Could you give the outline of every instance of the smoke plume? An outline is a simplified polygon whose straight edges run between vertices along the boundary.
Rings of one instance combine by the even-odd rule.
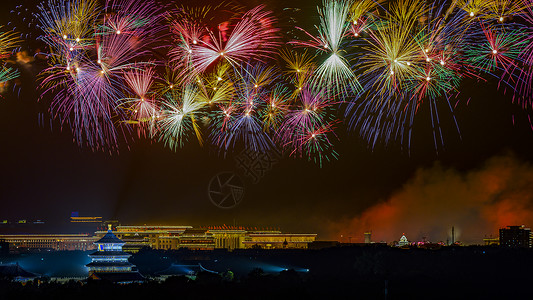
[[[425,238],[433,242],[445,241],[451,238],[451,226],[455,227],[455,240],[470,244],[481,244],[484,236],[498,237],[498,229],[511,225],[520,225],[533,226],[533,165],[520,161],[511,155],[490,158],[480,169],[462,172],[436,164],[432,168],[418,169],[412,179],[385,201],[368,208],[361,215],[350,220],[333,224],[332,227],[337,237],[350,235],[354,237],[353,241],[363,242],[363,232],[372,231],[372,241],[397,241],[404,232],[410,241],[419,241]]]

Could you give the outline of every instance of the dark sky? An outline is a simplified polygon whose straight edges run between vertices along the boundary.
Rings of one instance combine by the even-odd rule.
[[[336,239],[341,235],[359,237],[360,231],[372,229],[347,227],[361,225],[353,221],[403,192],[408,187],[418,185],[416,177],[439,168],[444,171],[435,177],[437,182],[451,169],[460,178],[468,178],[469,174],[484,169],[494,157],[510,157],[516,167],[533,164],[533,134],[524,112],[491,83],[464,82],[456,114],[462,136],[461,140],[449,116],[443,109],[442,116],[445,145],[437,154],[434,147],[429,115],[423,106],[416,120],[410,152],[399,144],[381,145],[372,150],[357,134],[346,135],[340,128],[340,141],[335,145],[340,158],[321,167],[301,159],[283,158],[256,184],[244,176],[232,158],[225,159],[209,148],[202,148],[192,143],[183,149],[173,152],[159,143],[142,140],[133,142],[116,154],[96,152],[76,146],[68,129],[62,131],[38,124],[38,105],[30,83],[25,81],[19,97],[0,99],[0,219],[43,219],[49,222],[68,219],[71,211],[79,211],[81,215],[98,215],[107,218],[118,218],[123,224],[230,225],[280,227],[285,231],[318,233],[321,239]],[[237,172],[245,181],[245,199],[235,209],[223,210],[216,207],[208,200],[207,187],[211,177],[222,171]],[[424,232],[434,232],[414,220],[419,216],[406,214],[404,219],[379,230],[392,232],[394,237],[404,232],[402,222],[418,224],[419,229],[412,229],[412,236]],[[462,210],[460,204],[438,218],[443,221]],[[444,196],[433,200],[430,195],[422,202],[447,201]],[[529,194],[524,197],[527,209],[531,209]],[[433,235],[434,239],[446,239],[445,235]],[[457,187],[451,183],[445,186],[452,190]],[[497,232],[476,232],[475,234],[494,234]],[[421,205],[416,201],[408,205]]]

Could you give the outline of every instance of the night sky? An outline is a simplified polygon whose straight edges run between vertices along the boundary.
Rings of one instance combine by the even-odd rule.
[[[0,219],[41,219],[51,223],[67,220],[72,211],[79,211],[80,215],[118,219],[124,225],[153,224],[205,226],[224,224],[257,227],[279,227],[286,232],[318,233],[321,240],[363,241],[362,231],[372,230],[374,239],[390,242],[405,233],[412,240],[424,238],[434,241],[446,240],[450,227],[454,225],[461,241],[479,243],[484,235],[497,234],[498,227],[510,225],[533,226],[533,133],[526,113],[502,90],[497,90],[497,82],[480,83],[473,80],[464,81],[455,112],[461,134],[459,135],[445,106],[440,108],[444,145],[435,150],[429,113],[423,105],[416,119],[410,150],[405,143],[380,144],[373,149],[355,133],[346,133],[341,126],[335,146],[340,158],[320,166],[301,159],[283,157],[256,184],[244,174],[232,156],[224,157],[209,147],[201,147],[193,142],[175,153],[159,142],[137,139],[122,147],[119,154],[95,152],[77,145],[68,129],[51,128],[46,119],[44,127],[38,121],[41,108],[37,102],[31,72],[34,66],[23,75],[18,98],[7,94],[0,102],[0,204]],[[213,176],[225,170],[239,174],[245,185],[244,200],[236,208],[224,210],[213,205],[208,198],[208,183]],[[279,4],[273,3],[271,9],[279,9]]]

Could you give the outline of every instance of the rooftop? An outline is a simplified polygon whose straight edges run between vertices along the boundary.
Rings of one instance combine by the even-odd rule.
[[[125,244],[125,242],[124,242],[118,238],[113,234],[111,229],[109,229],[105,235],[99,240],[94,243],[97,244]]]

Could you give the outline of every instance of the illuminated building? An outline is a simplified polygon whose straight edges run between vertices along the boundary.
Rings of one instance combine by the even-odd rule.
[[[200,228],[194,228],[190,226],[122,226],[118,225],[113,233],[117,238],[124,242],[123,251],[133,253],[137,252],[144,247],[165,250],[176,250],[182,248],[198,250],[226,249],[231,251],[235,249],[262,248],[268,249],[287,248],[307,249],[309,243],[316,241],[316,234],[299,234],[283,233],[278,230],[260,230],[241,227],[223,226]],[[92,236],[85,234],[38,234],[0,235],[0,239],[3,239],[13,247],[21,249],[27,248],[32,249],[46,249],[62,251],[75,250],[91,250],[95,248],[94,242],[106,235],[108,231],[99,230]]]
[[[254,232],[247,234],[243,243],[245,248],[280,249],[307,249],[309,243],[314,242],[316,238],[316,234],[289,234],[278,232]]]
[[[226,229],[218,228],[208,229],[213,235],[215,242],[215,248],[222,249],[226,249],[231,250],[243,248],[243,243],[247,232],[244,228],[231,227]]]
[[[499,234],[500,234],[499,238],[500,246],[514,248],[531,248],[532,245],[531,240],[531,231],[529,228],[525,228],[522,224],[522,226],[508,226],[507,228],[503,228],[499,230]]]
[[[368,244],[372,243],[371,240],[371,234],[373,234],[369,231],[370,232],[365,232],[364,234],[364,238],[365,244]]]
[[[406,237],[405,234],[403,234],[398,243],[398,246],[401,247],[409,245],[409,242]]]
[[[128,261],[131,254],[122,251],[122,248],[125,243],[113,234],[110,226],[106,234],[100,239],[94,243],[97,247],[97,251],[89,255],[92,262],[86,265],[89,269],[89,278],[95,280],[106,280],[121,283],[137,282],[145,280],[144,279],[141,274],[134,270],[135,266]]]
[[[95,238],[87,234],[15,234],[11,235],[0,235],[0,239],[12,245],[13,248],[18,249],[24,248],[33,249],[49,249],[58,251],[87,250],[91,250],[95,248],[94,244]]]
[[[215,247],[215,240],[212,233],[205,229],[187,229],[178,237],[179,241],[179,248],[187,248],[193,250],[213,250]]]
[[[490,237],[485,236],[485,238],[483,238],[484,245],[487,246],[498,246],[500,242],[499,237],[495,237],[489,236]]]
[[[102,221],[102,217],[71,217],[70,220],[71,223],[93,223],[100,224]]]
[[[144,247],[149,247],[154,249],[169,250],[176,250],[182,248],[197,250],[227,249],[231,251],[235,249],[245,249],[255,247],[270,249],[281,248],[293,248],[304,249],[308,248],[308,244],[316,240],[316,234],[287,234],[277,230],[253,230],[242,227],[230,226],[221,226],[202,228],[194,228],[191,226],[117,226],[114,234],[126,243],[124,246],[125,251],[131,252],[135,252]],[[105,231],[98,231],[94,234],[99,237],[104,235]]]
[[[115,235],[126,243],[124,246],[124,250],[130,252],[136,252],[145,247],[156,249],[178,249],[177,237],[187,229],[192,228],[192,226],[116,226]],[[104,231],[96,231],[95,236],[102,237],[106,232]]]
[[[70,222],[73,223],[89,223],[98,224],[102,223],[102,217],[97,217],[99,216],[93,217],[80,217],[78,213],[79,212],[72,212],[70,219]]]

